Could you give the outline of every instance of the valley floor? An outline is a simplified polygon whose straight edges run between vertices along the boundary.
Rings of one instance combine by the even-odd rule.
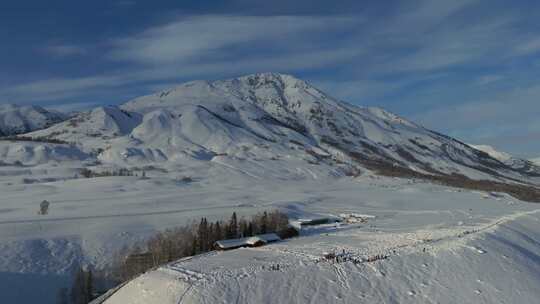
[[[177,262],[139,277],[114,294],[107,303],[335,303],[381,302],[390,303],[416,302],[437,303],[532,303],[539,297],[540,267],[540,205],[518,201],[507,195],[462,190],[406,180],[364,175],[358,178],[325,178],[313,173],[313,179],[281,179],[277,177],[261,179],[220,166],[174,169],[174,175],[157,171],[148,173],[149,178],[127,177],[74,178],[77,166],[11,167],[0,167],[0,292],[8,303],[55,303],[57,289],[67,286],[74,267],[80,263],[89,263],[99,268],[106,267],[113,255],[126,245],[131,245],[160,230],[185,224],[204,216],[213,220],[236,211],[243,216],[277,207],[293,218],[350,213],[374,215],[367,223],[355,225],[323,226],[306,231],[302,237],[259,248],[217,252]],[[348,257],[360,260],[379,255],[389,258],[373,262],[354,263],[350,262],[336,263],[320,260],[325,252],[345,253]],[[42,199],[50,202],[49,215],[36,215]],[[181,176],[192,176],[193,182],[182,181]]]

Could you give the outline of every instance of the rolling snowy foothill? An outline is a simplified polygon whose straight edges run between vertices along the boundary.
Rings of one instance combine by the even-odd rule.
[[[540,268],[540,205],[531,201],[539,201],[540,168],[528,161],[505,158],[425,128],[381,109],[352,106],[329,96],[305,82],[288,75],[265,73],[218,81],[194,81],[116,106],[99,107],[23,136],[27,139],[0,141],[0,292],[7,303],[55,303],[58,289],[70,286],[74,269],[83,264],[105,271],[122,248],[136,245],[160,231],[190,223],[203,217],[216,221],[235,211],[242,217],[277,208],[288,215],[292,222],[324,217],[340,218],[344,221],[301,228],[301,236],[261,247],[209,253],[179,260],[140,275],[97,301],[107,303],[357,303],[361,302],[432,303],[532,303],[540,297],[538,287]],[[39,214],[41,201],[50,202],[47,214]]]
[[[0,136],[6,136],[24,133],[48,127],[67,118],[67,115],[59,112],[47,110],[41,107],[35,106],[21,106],[13,104],[0,104]]]

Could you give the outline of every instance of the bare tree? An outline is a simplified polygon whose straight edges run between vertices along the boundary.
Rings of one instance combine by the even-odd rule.
[[[49,210],[50,203],[46,200],[45,200],[40,203],[40,209],[38,213],[40,215],[47,215]]]

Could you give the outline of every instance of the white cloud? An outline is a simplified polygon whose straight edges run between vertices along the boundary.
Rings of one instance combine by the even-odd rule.
[[[486,85],[497,82],[504,79],[505,77],[502,75],[484,75],[477,78],[476,82],[479,85]]]
[[[112,42],[114,48],[110,55],[112,59],[129,61],[145,64],[159,64],[178,63],[198,61],[202,58],[217,58],[222,57],[228,53],[227,48],[245,47],[244,51],[254,48],[254,44],[261,43],[263,47],[278,49],[290,49],[289,43],[296,46],[307,39],[312,38],[314,34],[319,34],[353,25],[356,19],[344,17],[314,17],[292,16],[227,16],[209,15],[207,16],[191,16],[183,17],[178,21],[161,26],[151,28],[133,36],[117,39]]]
[[[522,43],[516,45],[515,50],[518,55],[525,55],[538,52],[540,51],[540,37],[536,37],[529,40],[527,40]]]
[[[45,102],[53,100],[62,100],[87,94],[92,90],[102,90],[105,88],[117,87],[128,83],[130,80],[128,75],[113,75],[109,76],[99,76],[75,78],[58,78],[36,81],[0,89],[0,99],[26,103],[35,102]]]
[[[80,46],[72,45],[51,45],[44,48],[44,51],[50,55],[58,57],[65,57],[79,55],[83,55],[87,53],[86,49]]]
[[[380,15],[320,16],[233,16],[227,15],[177,16],[165,23],[149,27],[138,32],[87,45],[99,45],[99,51],[105,53],[103,63],[118,68],[105,74],[74,78],[58,77],[8,87],[0,88],[0,100],[34,102],[71,99],[81,100],[98,92],[112,94],[111,101],[122,89],[138,93],[165,87],[159,83],[169,84],[192,79],[216,79],[256,72],[276,71],[308,76],[329,93],[345,100],[372,105],[380,101],[409,113],[416,111],[416,119],[430,127],[478,138],[489,138],[498,132],[510,134],[513,130],[533,125],[532,113],[539,115],[538,96],[540,89],[530,86],[521,89],[535,73],[521,71],[538,68],[533,64],[522,69],[519,61],[534,59],[532,55],[540,51],[540,41],[534,34],[523,32],[524,14],[507,6],[486,10],[485,2],[476,0],[438,1],[401,1],[399,6]],[[49,54],[61,57],[95,53],[97,50],[66,44],[48,47]]]
[[[509,136],[516,132],[522,135],[535,130],[540,132],[540,124],[538,120],[540,113],[539,101],[540,97],[540,84],[526,87],[500,91],[493,91],[479,99],[462,100],[460,105],[451,104],[420,112],[412,118],[428,127],[443,130],[448,130],[455,135],[472,139],[491,138]]]

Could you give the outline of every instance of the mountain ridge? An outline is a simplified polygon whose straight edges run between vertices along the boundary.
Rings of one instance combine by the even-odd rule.
[[[0,104],[0,136],[10,136],[29,132],[49,127],[66,119],[67,115],[59,112],[47,110],[39,106],[29,105],[22,106],[14,104]]]
[[[442,180],[465,178],[473,180],[489,180],[497,182],[528,184],[532,178],[540,177],[540,169],[531,163],[526,163],[527,167],[508,164],[453,138],[428,129],[380,108],[355,106],[331,97],[308,83],[290,75],[274,73],[260,73],[224,80],[187,82],[170,89],[133,99],[119,106],[100,107],[44,130],[33,132],[30,136],[50,138],[76,143],[86,152],[95,154],[101,162],[128,164],[198,160],[202,154],[206,160],[233,162],[245,160],[255,161],[259,166],[270,166],[271,160],[281,160],[302,167],[317,164],[332,176],[338,167],[342,175],[357,174],[363,170],[381,174]],[[292,174],[291,166],[283,165],[285,172]]]

